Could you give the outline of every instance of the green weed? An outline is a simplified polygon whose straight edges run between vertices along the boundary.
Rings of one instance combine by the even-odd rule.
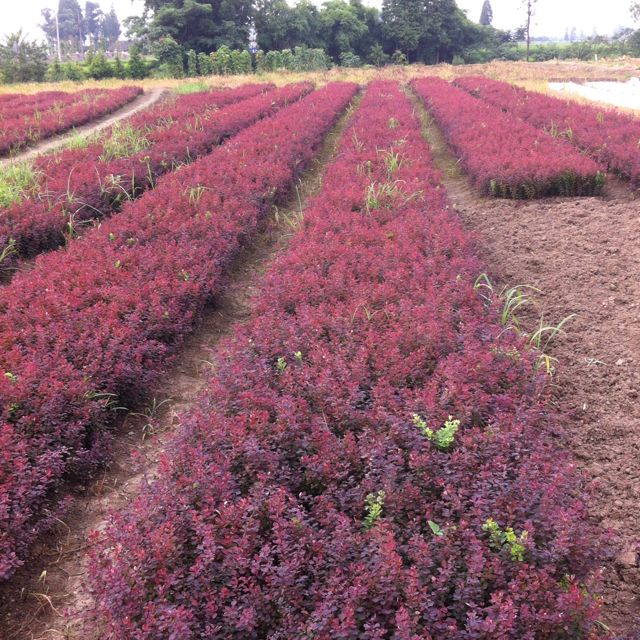
[[[12,164],[0,169],[0,206],[8,207],[12,204],[21,202],[25,198],[37,193],[41,176],[41,172],[35,170],[31,164],[26,162]]]
[[[367,495],[365,501],[365,510],[366,514],[363,523],[364,528],[368,529],[372,528],[376,521],[381,517],[384,504],[385,493],[382,489],[375,494],[372,493]]]

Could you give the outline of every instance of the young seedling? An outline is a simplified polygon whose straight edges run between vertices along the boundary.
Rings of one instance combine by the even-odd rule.
[[[440,526],[432,520],[427,520],[428,525],[435,536],[440,537],[444,536],[444,532]]]
[[[368,530],[368,529],[372,528],[376,521],[381,517],[384,504],[385,495],[385,491],[380,490],[375,494],[371,493],[366,496],[365,503],[365,510],[366,514],[363,523],[364,528]]]
[[[455,435],[459,428],[460,424],[460,420],[456,420],[450,415],[442,427],[436,431],[429,428],[425,420],[418,414],[413,414],[413,423],[429,441],[433,442],[438,449],[445,451],[454,443]]]
[[[169,397],[159,402],[154,396],[151,405],[141,412],[131,412],[129,415],[142,418],[144,422],[142,429],[142,438],[143,440],[149,436],[154,435],[157,431],[158,420],[161,408],[166,404],[173,402]]]
[[[512,561],[523,562],[525,557],[526,551],[525,543],[528,538],[528,533],[525,529],[518,537],[511,526],[503,531],[494,519],[488,518],[482,526],[483,531],[488,533],[491,546],[496,550],[507,549]]]

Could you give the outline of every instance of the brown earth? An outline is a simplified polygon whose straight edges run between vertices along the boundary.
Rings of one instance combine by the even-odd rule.
[[[554,401],[564,417],[570,447],[593,486],[590,498],[590,513],[603,528],[613,533],[613,560],[602,567],[602,628],[635,639],[640,628],[640,535],[636,526],[640,504],[640,198],[626,184],[609,175],[604,196],[584,198],[552,198],[530,201],[513,201],[479,197],[443,142],[442,135],[416,103],[452,204],[468,228],[478,234],[478,250],[498,291],[505,285],[527,284],[541,289],[534,295],[536,304],[523,319],[534,331],[542,314],[546,324],[555,325],[571,314],[576,315],[564,325],[565,332],[550,345],[550,355],[557,359],[557,372],[552,379]]]
[[[92,543],[91,532],[104,528],[112,511],[123,509],[136,497],[143,483],[152,480],[166,444],[181,423],[179,415],[189,411],[213,374],[216,364],[216,349],[221,340],[232,332],[234,325],[248,319],[263,274],[276,255],[285,249],[293,229],[288,222],[294,219],[309,198],[320,190],[325,167],[335,152],[338,140],[352,111],[350,108],[330,133],[307,171],[303,174],[290,195],[286,197],[265,221],[261,230],[232,265],[224,294],[207,308],[197,331],[187,339],[168,372],[148,399],[125,416],[115,436],[112,460],[93,482],[84,487],[72,487],[73,503],[60,525],[40,541],[28,563],[6,584],[0,587],[0,640],[99,640],[100,629],[87,629],[82,621],[93,606],[87,581],[87,562]]]
[[[78,135],[87,136],[101,131],[121,120],[149,107],[159,100],[168,91],[164,88],[156,88],[139,96],[116,111],[96,119],[80,127],[74,128],[61,134],[44,139],[38,143],[8,157],[0,158],[0,168],[13,163],[32,159],[38,155],[56,150],[64,146]]]

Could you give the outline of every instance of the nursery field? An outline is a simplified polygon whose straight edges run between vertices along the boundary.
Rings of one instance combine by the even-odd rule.
[[[640,622],[640,553],[633,520],[640,496],[638,286],[640,265],[637,207],[639,119],[631,114],[551,97],[483,74],[437,77],[424,70],[400,77],[244,82],[166,91],[153,105],[53,152],[22,160],[18,155],[0,171],[0,637],[141,640],[342,638],[372,640],[636,638]],[[0,111],[29,121],[42,105],[62,98],[47,92],[0,95]],[[140,89],[111,89],[112,103],[134,98]],[[66,94],[70,122],[85,90]]]

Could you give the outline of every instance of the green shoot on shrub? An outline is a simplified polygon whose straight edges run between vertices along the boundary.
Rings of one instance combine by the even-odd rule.
[[[453,419],[450,415],[442,427],[436,431],[429,428],[425,420],[419,414],[413,414],[413,424],[420,429],[421,433],[439,449],[445,452],[454,443],[455,435],[459,428],[460,424],[460,420]]]
[[[503,531],[494,519],[488,518],[482,526],[483,531],[488,533],[491,546],[497,550],[507,549],[512,561],[523,562],[525,558],[526,550],[525,544],[528,537],[528,531],[523,531],[518,537],[511,526],[507,528]]]
[[[366,496],[365,503],[365,510],[366,514],[363,523],[364,529],[370,529],[381,516],[384,504],[385,494],[384,490],[380,490],[375,494],[371,493]]]

